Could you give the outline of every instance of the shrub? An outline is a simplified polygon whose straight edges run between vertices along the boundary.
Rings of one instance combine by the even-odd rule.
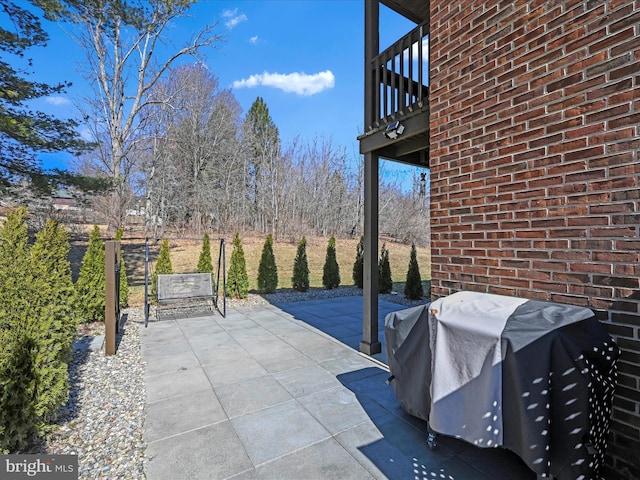
[[[170,255],[168,239],[163,239],[152,277],[151,293],[154,295],[157,294],[157,278],[159,274],[172,274],[173,270]]]
[[[406,282],[404,290],[404,294],[407,299],[414,300],[420,300],[424,294],[417,258],[415,244],[412,244],[406,279]]]
[[[41,420],[47,423],[54,419],[57,411],[68,399],[69,392],[67,363],[71,360],[72,342],[75,337],[77,325],[74,306],[74,288],[71,276],[71,267],[67,258],[70,249],[68,233],[55,221],[49,220],[42,231],[37,234],[35,242],[31,250],[31,258],[34,274],[34,284],[39,286],[34,303],[38,311],[38,326],[33,336],[37,353],[34,361],[37,373],[36,397],[35,412]]]
[[[298,244],[293,267],[292,285],[295,290],[302,292],[306,292],[309,288],[309,270],[306,249],[306,239],[304,235]]]
[[[355,261],[353,267],[353,279],[354,283],[357,287],[361,289],[363,288],[364,274],[363,270],[364,268],[364,240],[363,236],[361,236],[358,244],[357,244]]]
[[[124,257],[124,251],[121,247],[120,252],[120,268],[119,281],[120,279],[119,288],[119,307],[124,308],[128,305],[129,287],[126,268],[126,265]],[[117,241],[121,241],[123,237],[124,231],[123,227],[119,227],[116,232],[115,239]]]
[[[327,289],[337,288],[340,284],[340,278],[339,267],[336,256],[335,238],[332,236],[329,240],[323,270],[323,286]]]
[[[229,270],[226,285],[227,294],[232,297],[239,298],[245,298],[248,296],[249,284],[244,253],[240,238],[238,233],[236,233],[234,238]]]
[[[21,208],[15,212],[9,213],[0,230],[0,284],[2,288],[0,301],[0,452],[8,453],[27,445],[32,437],[38,433],[38,418],[35,412],[35,391],[37,382],[34,361],[35,352],[33,334],[37,327],[33,302],[35,292],[30,263],[26,219],[27,209]]]
[[[267,237],[263,247],[261,258],[259,265],[257,281],[258,285],[258,290],[263,293],[274,293],[277,287],[278,281],[277,267],[273,250],[273,238],[270,233]]]
[[[196,272],[200,273],[213,273],[213,268],[210,248],[210,240],[209,235],[205,232],[203,239],[202,249],[200,253],[199,259]]]
[[[393,287],[392,276],[390,265],[389,256],[389,252],[386,247],[386,243],[383,243],[381,254],[378,265],[378,283],[379,293],[390,293]]]
[[[27,311],[17,312],[15,326],[2,332],[0,339],[2,346],[0,353],[0,399],[0,452],[7,453],[26,447],[39,432],[39,422],[35,410],[35,404],[34,399],[37,380],[33,360],[34,343],[26,325],[29,321]]]
[[[20,209],[14,214],[9,214],[0,231],[0,283],[3,288],[0,298],[0,416],[0,452],[18,451],[29,445],[34,437],[43,435],[61,406],[67,401],[69,392],[67,364],[71,357],[71,346],[76,330],[73,302],[74,287],[71,278],[71,270],[67,257],[69,250],[68,235],[55,221],[48,221],[31,248],[27,244],[26,209]]]
[[[100,236],[99,226],[95,225],[90,235],[87,249],[83,258],[78,279],[76,283],[76,296],[78,312],[82,319],[90,321],[104,321],[105,307],[105,252],[104,243]]]

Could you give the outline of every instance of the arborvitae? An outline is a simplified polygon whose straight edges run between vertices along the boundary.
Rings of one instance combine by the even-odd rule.
[[[67,365],[71,358],[72,342],[75,337],[77,324],[73,299],[74,293],[70,264],[67,257],[70,249],[68,233],[55,221],[49,220],[42,231],[37,234],[35,242],[31,250],[31,258],[34,275],[34,284],[38,286],[38,293],[34,301],[38,311],[38,327],[34,334],[35,357],[34,364],[37,373],[35,413],[41,421],[47,423],[54,419],[58,410],[68,399],[69,390]]]
[[[200,254],[196,272],[200,273],[213,273],[213,268],[210,249],[210,240],[209,236],[206,232],[203,238],[202,249]]]
[[[294,260],[292,281],[292,285],[295,290],[302,292],[306,292],[309,287],[309,270],[306,249],[306,239],[304,235],[298,244],[297,249],[296,256]]]
[[[323,286],[327,289],[337,288],[340,284],[340,278],[339,267],[336,256],[336,244],[335,239],[333,236],[329,239],[325,261],[323,268]]]
[[[424,293],[417,258],[417,254],[415,244],[412,244],[405,286],[404,290],[404,294],[407,299],[414,300],[420,300]]]
[[[105,250],[104,243],[100,236],[99,226],[95,225],[90,235],[87,249],[83,258],[78,279],[76,283],[76,293],[77,307],[81,320],[96,321],[104,321],[105,309]]]
[[[356,258],[353,267],[353,279],[354,283],[358,288],[363,289],[363,278],[364,256],[364,250],[363,237],[362,235],[356,249]]]
[[[38,329],[37,312],[34,301],[38,292],[33,280],[30,258],[26,220],[27,209],[21,208],[9,214],[0,228],[0,284],[2,288],[0,301],[0,453],[6,453],[25,447],[38,432],[40,423],[35,410],[36,401],[37,375],[34,363],[36,351],[34,336]]]
[[[378,281],[379,293],[391,293],[393,286],[392,277],[389,259],[389,252],[386,247],[386,243],[384,243],[381,250],[381,255],[379,260],[378,269]]]
[[[128,304],[129,286],[127,277],[126,266],[124,256],[124,251],[121,247],[120,254],[120,271],[119,278],[120,276],[119,293],[119,304],[121,308],[125,308]],[[123,227],[119,227],[116,232],[115,239],[117,241],[121,241],[123,237],[124,231]]]
[[[249,284],[244,253],[240,238],[238,233],[236,233],[234,238],[229,270],[226,284],[227,294],[232,297],[239,298],[245,298],[248,296]]]
[[[258,285],[258,290],[263,293],[272,293],[276,290],[278,283],[277,267],[273,250],[273,238],[270,233],[267,237],[263,247],[258,273],[257,281]]]
[[[11,315],[17,310],[23,311],[28,310],[31,300],[27,294],[27,289],[32,285],[28,240],[28,231],[26,222],[27,210],[22,207],[12,213],[8,213],[6,220],[0,227],[0,284],[2,291],[0,295],[0,329],[8,328],[7,322],[11,319]]]
[[[154,295],[157,293],[157,280],[158,274],[172,274],[173,270],[171,261],[170,257],[169,244],[168,239],[163,239],[152,277],[151,293]]]

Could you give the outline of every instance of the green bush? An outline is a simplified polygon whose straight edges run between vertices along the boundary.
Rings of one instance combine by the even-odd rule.
[[[335,238],[332,236],[329,240],[323,270],[323,286],[327,289],[337,288],[340,284],[340,278],[339,267],[336,256],[336,245]]]
[[[270,233],[267,237],[263,247],[261,258],[259,265],[257,281],[258,289],[261,293],[272,293],[276,290],[278,283],[277,267],[273,250],[273,238]]]
[[[78,279],[76,283],[76,296],[78,312],[82,320],[93,321],[104,321],[105,309],[105,250],[104,243],[100,236],[99,226],[95,225],[90,235],[87,249],[83,258]]]
[[[35,362],[37,367],[36,414],[47,423],[53,419],[59,407],[67,401],[69,391],[67,365],[71,358],[73,340],[76,334],[77,322],[74,305],[74,289],[68,255],[70,249],[68,233],[55,221],[49,220],[42,231],[37,234],[31,253],[35,284],[39,287],[35,302],[38,309],[39,324],[34,336],[38,352]]]
[[[389,256],[389,252],[386,247],[386,243],[383,243],[381,254],[378,265],[378,283],[379,293],[391,293],[393,286],[392,275],[390,265]]]
[[[417,258],[417,254],[415,244],[412,244],[405,285],[404,294],[407,299],[414,300],[420,300],[424,294]]]
[[[15,213],[9,213],[0,230],[0,283],[2,290],[0,297],[0,452],[5,453],[24,447],[38,432],[39,421],[35,411],[36,372],[34,362],[34,347],[33,332],[38,328],[32,301],[35,297],[34,284],[31,270],[26,219],[27,209],[20,208]]]
[[[293,267],[292,285],[295,290],[302,292],[306,292],[309,288],[309,273],[308,260],[306,250],[306,239],[304,235],[298,244]]]
[[[170,257],[169,244],[168,239],[163,239],[152,277],[151,294],[153,295],[157,294],[157,278],[159,274],[172,274],[173,270],[171,261]]]
[[[45,434],[61,406],[67,401],[69,393],[68,374],[68,363],[71,357],[71,344],[76,332],[73,298],[75,293],[68,258],[69,246],[68,235],[55,221],[48,221],[43,230],[37,234],[35,244],[29,249],[27,238],[26,209],[20,209],[14,214],[9,214],[5,223],[0,229],[0,283],[2,287],[0,304],[0,452],[23,450],[36,437]]]
[[[34,342],[27,326],[29,320],[27,311],[18,312],[14,319],[18,321],[15,326],[2,332],[0,339],[2,348],[0,352],[0,452],[5,453],[15,452],[27,446],[40,432],[41,424],[35,412],[36,371],[33,362]]]
[[[230,260],[230,264],[226,286],[227,295],[231,297],[242,299],[248,297],[249,283],[244,253],[240,238],[238,233],[236,232],[233,243],[233,248]]]
[[[355,261],[353,267],[353,273],[352,277],[355,285],[361,289],[363,288],[364,276],[363,270],[364,268],[364,241],[363,236],[361,236],[358,244],[357,244]]]
[[[124,308],[128,306],[129,287],[126,268],[126,265],[124,257],[124,251],[121,247],[120,252],[120,268],[119,281],[120,279],[119,288],[119,304],[120,308]],[[117,241],[121,241],[123,237],[124,231],[123,227],[119,227],[116,232],[115,239]]]
[[[210,240],[209,235],[205,232],[203,239],[202,249],[200,254],[196,272],[200,273],[213,273],[213,268],[211,256],[210,245]]]

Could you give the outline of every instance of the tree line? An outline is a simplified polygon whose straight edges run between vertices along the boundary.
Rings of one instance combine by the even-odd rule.
[[[43,45],[48,37],[37,16],[17,3],[7,0],[0,3],[0,12],[15,20],[16,31],[2,29],[0,70],[7,95],[0,95],[0,145],[6,154],[0,161],[0,191],[20,194],[24,179],[31,185],[71,185],[86,192],[91,204],[114,230],[127,224],[127,211],[144,212],[146,231],[158,239],[169,229],[191,233],[249,231],[271,233],[275,239],[297,240],[303,235],[361,235],[363,210],[363,163],[329,138],[294,139],[284,146],[264,100],[259,97],[245,114],[231,91],[220,87],[216,74],[201,61],[187,64],[184,59],[197,58],[202,48],[219,45],[224,38],[216,32],[216,23],[207,26],[174,50],[158,48],[173,22],[188,14],[190,3],[179,0],[121,2],[117,1],[87,2],[76,0],[32,1],[34,7],[40,8],[45,19],[61,22],[84,52],[83,73],[92,89],[77,105],[92,141],[82,140],[76,132],[81,123],[75,120],[64,121],[25,109],[26,102],[34,98],[63,93],[69,84],[49,86],[23,78],[26,71],[10,67],[32,46]],[[424,186],[416,179],[410,192],[383,178],[380,184],[380,231],[401,241],[427,244],[429,236],[428,210]],[[73,172],[47,172],[37,166],[37,152],[72,151],[78,158]]]
[[[363,208],[363,166],[361,161],[355,165],[344,147],[336,146],[331,138],[295,139],[288,145],[282,144],[277,127],[264,100],[259,96],[244,116],[232,92],[221,88],[216,75],[202,64],[182,65],[170,72],[166,80],[160,80],[150,95],[156,100],[145,111],[143,117],[144,131],[140,131],[127,176],[129,187],[121,203],[130,209],[143,198],[146,230],[155,238],[160,238],[169,230],[199,235],[205,232],[230,233],[237,231],[251,231],[270,234],[277,240],[296,240],[304,234],[354,236],[362,234]],[[399,240],[424,245],[428,240],[428,204],[419,179],[414,179],[413,188],[407,193],[399,183],[382,179],[380,183],[380,230]],[[87,155],[79,165],[81,174],[106,174],[106,166],[97,155]],[[105,197],[104,205],[107,216],[114,205]]]

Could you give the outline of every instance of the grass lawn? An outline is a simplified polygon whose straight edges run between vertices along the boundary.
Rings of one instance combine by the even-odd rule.
[[[144,239],[133,239],[127,240],[126,235],[123,242],[124,254],[130,287],[130,304],[138,304],[143,302],[144,288]],[[169,238],[169,243],[171,260],[174,273],[195,272],[202,245],[200,240],[182,240]],[[387,241],[394,289],[402,294],[404,288],[410,255],[411,246]],[[328,239],[323,237],[307,237],[307,254],[310,272],[309,278],[311,287],[322,287],[322,277]],[[278,288],[291,288],[291,280],[294,260],[297,249],[297,243],[278,241],[274,241],[274,253],[278,269]],[[266,236],[252,235],[241,236],[251,291],[256,289],[259,264]],[[353,285],[352,272],[358,239],[336,239],[336,252],[340,270],[341,286]],[[417,247],[417,257],[423,284],[428,290],[431,278],[430,265],[430,247]],[[216,271],[219,245],[219,238],[211,237],[211,255]],[[233,237],[225,238],[226,250],[226,267],[230,265]],[[150,260],[154,265],[161,242],[150,247]]]

